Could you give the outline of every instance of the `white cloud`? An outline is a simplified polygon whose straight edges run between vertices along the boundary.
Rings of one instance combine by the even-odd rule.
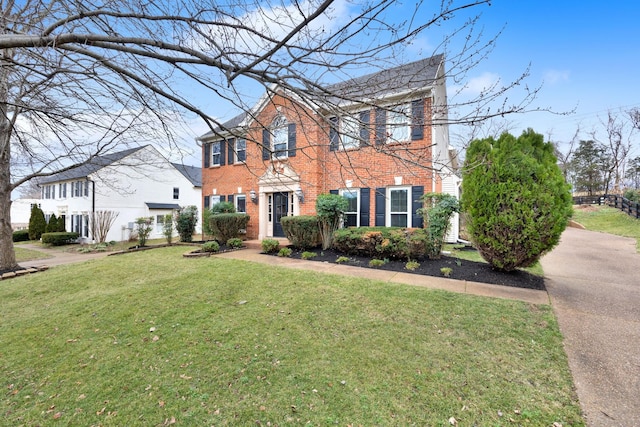
[[[500,81],[500,76],[494,73],[486,72],[478,76],[470,79],[466,84],[459,86],[453,86],[452,91],[453,93],[465,96],[477,96],[485,92],[490,90],[498,85]]]
[[[544,79],[545,82],[551,84],[555,84],[567,81],[569,81],[570,77],[570,72],[567,70],[549,70],[545,72]]]

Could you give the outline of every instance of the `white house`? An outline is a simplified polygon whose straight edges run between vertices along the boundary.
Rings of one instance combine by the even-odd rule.
[[[31,211],[31,207],[33,204],[37,204],[41,203],[39,199],[24,198],[18,198],[20,199],[13,200],[11,206],[11,224],[14,231],[28,228]]]
[[[170,162],[165,158],[151,145],[145,146],[97,157],[82,166],[41,179],[39,183],[42,193],[39,203],[48,221],[52,214],[65,217],[66,230],[80,233],[81,241],[88,242],[94,241],[90,224],[91,213],[99,211],[115,211],[118,215],[107,236],[107,241],[119,241],[128,239],[138,217],[153,217],[153,230],[149,238],[161,238],[164,216],[180,208],[192,205],[198,207],[201,203],[201,171],[199,167],[187,166]],[[200,232],[201,228],[199,223],[196,232]]]

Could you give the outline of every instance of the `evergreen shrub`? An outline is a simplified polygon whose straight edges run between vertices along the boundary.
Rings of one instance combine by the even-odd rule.
[[[29,241],[29,232],[28,228],[23,230],[18,230],[13,232],[13,236],[12,237],[13,242]]]
[[[320,234],[318,222],[318,218],[315,216],[288,216],[281,218],[281,223],[285,234],[287,238],[294,247],[300,249],[308,249],[318,246],[320,239]]]
[[[73,243],[79,238],[79,234],[75,232],[54,232],[50,233],[44,233],[41,235],[42,243],[47,244],[54,246],[59,246],[67,244]]]
[[[491,138],[472,141],[467,151],[463,175],[462,208],[467,216],[467,226],[471,239],[483,258],[496,269],[506,271],[531,266],[545,253],[557,245],[572,213],[572,200],[569,186],[557,164],[553,144],[544,142],[543,136],[529,129],[517,138],[505,132],[498,140]]]
[[[248,223],[250,218],[249,216],[243,213],[227,213],[221,214],[211,215],[209,219],[211,232],[216,239],[221,242],[226,242],[230,239],[238,236],[241,230],[246,229]]]

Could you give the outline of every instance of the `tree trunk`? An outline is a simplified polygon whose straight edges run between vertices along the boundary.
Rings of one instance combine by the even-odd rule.
[[[2,149],[0,152],[0,270],[10,270],[18,267],[16,260],[13,244],[11,221],[10,213],[11,207],[11,185],[10,181],[9,150],[9,142],[3,138],[3,132],[0,130],[0,146]]]

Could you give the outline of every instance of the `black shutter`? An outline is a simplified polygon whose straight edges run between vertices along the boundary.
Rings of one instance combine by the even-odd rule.
[[[210,196],[205,196],[204,199],[204,208],[207,209],[209,208],[210,204]]]
[[[386,127],[386,110],[378,107],[375,111],[375,141],[376,145],[380,145],[385,143],[387,138]]]
[[[329,143],[330,141],[329,147],[330,151],[337,151],[339,145],[338,122],[338,117],[331,117],[329,120],[330,124],[329,137]]]
[[[370,110],[360,112],[360,146],[368,146],[370,143],[370,134],[369,130],[370,122]]]
[[[227,151],[228,152],[227,163],[228,164],[230,165],[234,163],[235,142],[235,138],[232,138],[227,141],[228,148]]]
[[[385,205],[386,201],[386,188],[382,187],[383,188],[376,188],[375,201],[375,226],[385,226],[386,209]]]
[[[227,197],[227,201],[231,203],[235,202],[234,201],[234,195],[228,195]]]
[[[268,129],[264,129],[263,131],[262,152],[262,160],[269,160],[270,156],[270,133]]]
[[[360,219],[359,223],[361,227],[368,227],[370,219],[370,188],[360,188]]]
[[[211,154],[210,150],[211,146],[209,143],[205,143],[204,146],[204,168],[209,168],[210,166],[210,160]]]
[[[424,134],[424,100],[422,99],[412,101],[411,108],[411,140],[419,140],[423,138]]]
[[[411,190],[412,204],[411,213],[412,211],[412,228],[423,228],[423,217],[415,212],[423,207],[423,203],[421,199],[424,193],[424,186],[413,186]]]
[[[332,194],[338,195],[339,194],[339,190],[330,190],[329,193]]]
[[[296,155],[296,124],[291,122],[288,126],[288,157],[295,157]]]
[[[226,200],[224,195],[221,195],[220,198],[220,202],[225,202],[225,200]]]
[[[227,145],[225,140],[221,140],[220,142],[219,140],[220,148],[220,166],[224,166],[225,164],[226,149],[226,145]]]

